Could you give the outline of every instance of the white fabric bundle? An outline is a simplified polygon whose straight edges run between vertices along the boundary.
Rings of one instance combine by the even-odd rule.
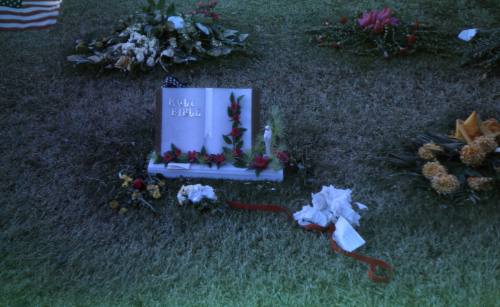
[[[333,238],[342,249],[351,252],[366,243],[351,225],[359,226],[360,215],[354,210],[351,204],[352,200],[351,196],[352,192],[350,189],[338,189],[331,185],[329,186],[324,186],[320,192],[312,195],[312,206],[308,205],[304,206],[301,210],[293,214],[294,219],[302,226],[310,224],[316,224],[323,227],[327,227],[331,223],[335,224],[336,229],[333,234]],[[366,206],[360,203],[356,203],[359,210],[367,209]]]

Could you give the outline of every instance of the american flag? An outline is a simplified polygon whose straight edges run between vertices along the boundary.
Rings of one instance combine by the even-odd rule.
[[[48,28],[56,24],[62,0],[0,0],[0,31],[34,29],[41,29]]]

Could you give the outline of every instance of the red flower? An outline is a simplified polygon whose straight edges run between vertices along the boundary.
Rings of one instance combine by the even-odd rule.
[[[166,152],[163,157],[163,161],[166,163],[172,162],[176,157],[173,153],[169,151],[170,152]]]
[[[289,161],[289,156],[287,152],[283,151],[280,151],[276,153],[276,156],[281,163],[283,164],[287,164]]]
[[[237,112],[239,108],[239,104],[235,102],[231,102],[231,107],[230,105],[231,110],[233,113],[233,114]]]
[[[218,167],[224,163],[226,159],[225,158],[224,154],[213,154],[211,155],[210,156],[210,161],[216,164]]]
[[[241,135],[239,134],[241,134],[239,129],[237,128],[232,128],[232,130],[230,134],[233,137],[237,137]]]
[[[239,122],[240,118],[240,115],[239,114],[235,114],[232,116],[232,120],[235,122]]]
[[[133,182],[132,186],[133,186],[134,189],[141,190],[145,188],[145,186],[144,182],[142,178],[136,178]]]
[[[213,12],[212,11],[211,16],[214,20],[219,20],[220,18],[220,14]]]
[[[270,162],[269,158],[262,156],[256,156],[252,162],[251,167],[252,168],[258,170],[263,170],[267,168]]]
[[[339,21],[340,23],[344,25],[344,24],[348,23],[348,18],[346,16],[342,16]]]
[[[407,35],[406,38],[408,45],[412,45],[416,43],[417,39],[416,35],[412,34],[411,35]]]
[[[337,42],[333,42],[332,44],[332,48],[337,49],[341,48],[340,47],[340,46]]]
[[[241,157],[243,152],[242,151],[240,148],[234,148],[232,154],[234,158],[239,158]]]
[[[193,163],[197,162],[198,154],[198,152],[194,151],[188,151],[187,156],[188,162]]]
[[[175,157],[179,157],[181,154],[182,153],[180,149],[175,149],[175,154],[174,152],[175,156]]]
[[[209,163],[207,164],[211,163],[211,156],[207,155],[209,154],[204,154],[202,157],[202,159],[204,163]]]

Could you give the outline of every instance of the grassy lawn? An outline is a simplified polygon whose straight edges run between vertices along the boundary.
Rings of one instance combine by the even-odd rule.
[[[221,0],[219,9],[226,23],[250,33],[254,57],[234,56],[204,64],[174,68],[174,75],[196,87],[256,87],[263,90],[262,116],[275,104],[284,109],[290,150],[304,156],[308,173],[290,176],[284,184],[211,182],[224,197],[245,201],[283,204],[296,211],[310,199],[310,193],[328,184],[354,189],[355,198],[371,207],[362,220],[360,232],[368,243],[358,252],[388,261],[397,269],[393,281],[386,285],[375,284],[367,279],[365,266],[330,251],[325,236],[307,233],[291,225],[284,216],[230,211],[214,214],[200,214],[188,208],[177,208],[174,196],[182,182],[171,181],[158,219],[145,210],[118,215],[106,205],[117,189],[117,171],[126,167],[142,169],[153,146],[153,97],[165,74],[160,71],[135,79],[117,73],[98,77],[78,73],[64,61],[76,39],[87,33],[106,34],[117,18],[127,16],[139,7],[140,0],[64,0],[64,10],[57,27],[48,31],[0,33],[0,173],[4,179],[0,187],[0,305],[13,306],[101,305],[164,306],[198,305],[223,306],[417,305],[422,306],[500,306],[500,215],[498,199],[480,206],[456,206],[439,201],[433,194],[389,178],[391,172],[378,159],[397,149],[403,141],[423,131],[443,132],[451,129],[455,118],[465,118],[473,109],[488,117],[500,118],[500,79],[481,80],[479,71],[459,67],[459,59],[420,55],[388,61],[377,58],[351,56],[313,45],[304,31],[311,27],[370,7],[371,1]],[[500,25],[500,3],[495,0],[410,0],[406,1],[376,1],[378,6],[390,5],[407,18],[424,20],[454,33],[465,27]],[[189,8],[194,1],[177,1],[180,7]]]

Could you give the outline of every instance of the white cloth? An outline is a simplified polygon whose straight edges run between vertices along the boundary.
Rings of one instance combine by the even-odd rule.
[[[351,251],[365,243],[365,242],[354,229],[351,225],[359,226],[360,215],[352,208],[352,191],[349,189],[338,189],[331,185],[329,186],[324,186],[320,192],[312,195],[312,206],[308,205],[304,206],[301,210],[292,215],[299,225],[304,226],[311,224],[316,224],[320,226],[325,227],[333,223],[340,228],[337,234],[337,236],[341,242],[337,241],[343,249],[342,245]],[[360,203],[356,203],[359,210],[366,210],[368,207]],[[344,224],[347,223],[349,227]]]

